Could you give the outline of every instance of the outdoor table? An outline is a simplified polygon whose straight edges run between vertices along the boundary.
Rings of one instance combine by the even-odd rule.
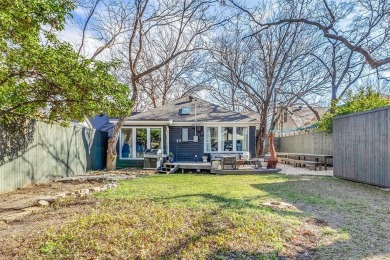
[[[307,160],[308,157],[310,157],[314,158],[315,161],[323,163],[324,165],[325,170],[327,170],[327,168],[328,160],[333,158],[333,155],[314,154],[302,153],[279,153],[286,156],[288,157],[286,158],[295,159],[292,157],[298,157],[298,160],[303,160],[303,161]],[[278,152],[277,155],[279,155]]]

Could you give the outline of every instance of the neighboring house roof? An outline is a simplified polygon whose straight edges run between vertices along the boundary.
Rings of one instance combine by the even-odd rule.
[[[289,108],[288,110],[292,120],[293,120],[297,128],[306,127],[311,125],[317,122],[318,121],[315,115],[309,108],[305,107],[300,107],[302,108]],[[314,108],[318,113],[320,117],[322,117],[324,113],[328,111],[329,109],[330,108],[320,107],[316,107]]]
[[[93,128],[99,130],[110,133],[109,134],[109,136],[111,136],[113,128],[113,124],[109,122],[109,118],[108,115],[102,114],[101,114],[94,117],[88,118],[89,121]]]
[[[257,121],[255,114],[243,113],[231,111],[219,106],[198,98],[193,98],[191,102],[190,97],[185,97],[173,101],[167,104],[151,110],[133,115],[127,119],[127,122],[136,121],[166,121],[173,120],[173,122],[214,122],[256,123]],[[196,107],[196,116],[195,113],[195,105]],[[188,112],[186,108],[190,108]]]

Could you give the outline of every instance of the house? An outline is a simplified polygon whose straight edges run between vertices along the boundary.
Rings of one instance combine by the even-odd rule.
[[[117,164],[118,167],[124,167],[143,166],[144,152],[147,149],[163,149],[164,154],[173,153],[176,161],[193,161],[206,155],[210,158],[210,154],[228,154],[230,153],[241,154],[245,151],[249,152],[251,156],[255,156],[255,135],[257,122],[256,117],[251,114],[240,113],[231,111],[219,106],[200,99],[189,96],[179,99],[157,108],[144,112],[133,115],[127,119],[121,130],[117,148],[118,155]],[[110,119],[110,123],[116,123],[118,119]]]
[[[298,106],[300,107],[291,107],[284,109],[279,118],[275,129],[281,134],[286,133],[293,132],[298,133],[305,130],[309,128],[318,121],[316,115],[308,107],[304,107]],[[329,110],[329,108],[323,107],[313,107],[320,117]]]

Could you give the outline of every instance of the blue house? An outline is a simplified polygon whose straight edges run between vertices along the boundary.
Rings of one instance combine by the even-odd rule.
[[[144,153],[146,149],[162,149],[164,154],[174,153],[175,161],[192,161],[203,156],[210,158],[210,154],[242,154],[244,151],[249,152],[252,157],[255,157],[256,129],[257,120],[254,114],[241,113],[228,110],[220,106],[208,102],[201,99],[189,96],[179,99],[157,108],[141,113],[135,114],[128,118],[121,130],[117,148],[118,155],[117,164],[118,167],[130,167],[137,166],[142,167],[144,163]],[[118,119],[109,119],[110,123],[116,123]]]

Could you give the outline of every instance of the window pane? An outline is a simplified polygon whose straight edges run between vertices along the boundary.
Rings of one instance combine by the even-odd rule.
[[[121,142],[120,146],[121,148],[120,150],[122,159],[123,158],[132,158],[132,129],[130,128],[122,128],[121,133]]]
[[[136,129],[136,158],[143,158],[144,152],[147,147],[147,129]]]
[[[161,129],[159,128],[151,128],[150,131],[150,142],[151,140],[150,148],[153,149],[161,149]]]
[[[222,127],[222,150],[225,151],[233,151],[233,127]]]
[[[236,130],[236,151],[248,151],[248,128],[246,127],[237,127]]]
[[[206,150],[209,151],[218,151],[218,128],[216,127],[207,127],[206,130]]]

